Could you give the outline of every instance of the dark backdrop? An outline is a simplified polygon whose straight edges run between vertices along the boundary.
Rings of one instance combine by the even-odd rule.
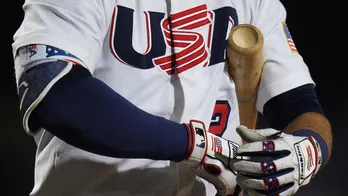
[[[299,51],[303,56],[317,85],[317,92],[326,114],[332,124],[334,132],[334,142],[332,158],[325,170],[306,187],[300,191],[298,195],[333,195],[348,195],[343,191],[348,176],[347,155],[345,144],[345,139],[348,135],[345,123],[348,116],[347,109],[347,90],[346,71],[347,63],[345,57],[345,50],[338,47],[347,47],[346,37],[347,31],[343,30],[347,17],[344,10],[345,6],[337,4],[335,0],[331,0],[324,6],[318,1],[309,5],[299,0],[284,0],[283,2],[288,11],[288,25]],[[3,23],[1,27],[2,50],[0,76],[0,126],[0,151],[1,155],[0,168],[0,196],[23,196],[28,195],[32,188],[34,178],[33,174],[35,150],[35,144],[33,139],[25,134],[22,128],[17,107],[17,99],[14,76],[13,63],[11,50],[12,38],[23,17],[21,6],[24,1],[8,1],[3,7],[3,11],[11,11],[2,17]]]

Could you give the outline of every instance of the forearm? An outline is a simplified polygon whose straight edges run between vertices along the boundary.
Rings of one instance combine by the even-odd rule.
[[[87,151],[106,156],[121,158],[145,158],[157,160],[168,160],[179,161],[184,159],[188,142],[188,134],[184,125],[166,119],[146,112],[140,109],[134,105],[98,79],[92,77],[86,69],[75,65],[72,70],[52,87],[40,104],[34,111],[30,119],[31,125],[44,128],[51,133],[69,144]],[[49,71],[49,63],[36,66],[27,75],[33,74],[35,77],[35,69]]]
[[[325,142],[327,146],[328,150],[328,159],[330,158],[332,150],[332,131],[330,123],[326,117],[321,114],[313,112],[308,112],[299,116],[292,121],[284,130],[285,133],[292,134],[296,132],[297,131],[305,129],[310,130],[320,135]],[[322,163],[325,164],[327,163]]]
[[[286,133],[299,136],[306,136],[304,137],[312,136],[321,143],[321,147],[323,152],[323,162],[322,167],[327,162],[331,154],[332,144],[332,132],[330,124],[328,120],[325,116],[315,92],[314,85],[311,84],[302,86],[284,93],[278,96],[273,98],[264,105],[264,114],[271,128],[284,131]]]

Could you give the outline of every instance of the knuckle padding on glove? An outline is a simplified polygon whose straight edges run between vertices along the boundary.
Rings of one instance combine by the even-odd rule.
[[[289,146],[285,141],[278,139],[279,140],[267,141],[267,140],[245,144],[239,147],[237,151],[237,152],[240,156],[241,154],[245,155],[248,153],[257,155],[258,152],[260,156],[261,155],[265,155],[268,153],[275,152],[278,154],[283,153],[285,154],[291,150]]]
[[[243,160],[239,160],[234,162],[233,165],[233,169],[239,171],[239,172],[257,174],[266,174],[273,173],[288,169],[293,169],[293,166],[291,165],[292,161],[291,157],[285,156],[287,157],[284,157],[279,159],[275,159],[275,160],[269,157],[266,157],[259,161]]]

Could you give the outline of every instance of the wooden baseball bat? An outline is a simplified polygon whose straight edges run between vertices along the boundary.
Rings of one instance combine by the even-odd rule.
[[[262,52],[264,41],[263,35],[257,27],[249,24],[241,24],[233,27],[230,32],[228,39],[227,55],[228,71],[235,84],[239,110],[240,124],[255,130],[256,126],[258,113],[256,107],[256,103],[258,88],[262,72],[264,62]]]

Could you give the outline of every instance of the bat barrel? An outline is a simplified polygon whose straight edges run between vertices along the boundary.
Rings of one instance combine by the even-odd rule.
[[[264,42],[263,34],[261,32],[257,27],[249,24],[243,24],[232,27],[228,40],[227,54],[228,70],[235,84],[239,108],[241,124],[254,129],[256,125],[257,113],[256,107],[257,91],[261,76],[263,65],[262,49]]]

